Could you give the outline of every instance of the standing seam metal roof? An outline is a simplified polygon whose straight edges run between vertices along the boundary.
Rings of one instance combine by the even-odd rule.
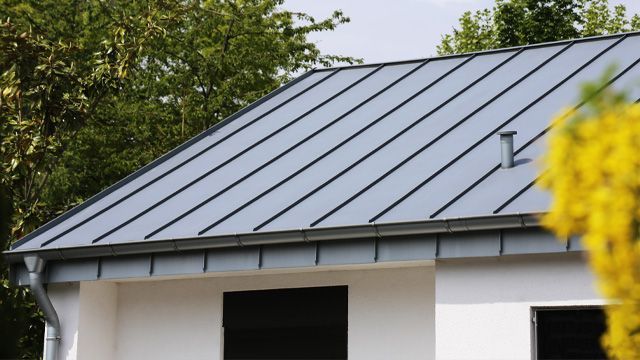
[[[640,34],[618,35],[403,62],[313,70],[277,90],[17,242],[11,250],[37,250],[170,239],[208,237],[227,234],[446,218],[546,211],[550,196],[532,186],[539,172],[535,160],[542,152],[551,117],[567,106],[578,107],[578,84],[598,78],[611,63],[618,66],[616,75],[606,86],[626,88],[640,78]],[[499,144],[495,134],[502,130],[516,130],[516,167],[501,170]],[[640,97],[637,86],[631,96]]]

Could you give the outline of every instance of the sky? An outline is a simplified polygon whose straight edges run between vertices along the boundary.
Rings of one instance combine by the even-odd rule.
[[[308,13],[317,19],[326,18],[336,9],[341,9],[352,21],[339,27],[335,31],[315,34],[309,38],[326,54],[346,55],[364,59],[365,63],[370,63],[421,58],[436,55],[436,47],[439,43],[442,34],[450,32],[462,13],[467,10],[476,10],[493,6],[494,0],[286,0],[284,7],[289,10]],[[626,4],[629,13],[640,13],[640,0],[610,0],[611,4]]]

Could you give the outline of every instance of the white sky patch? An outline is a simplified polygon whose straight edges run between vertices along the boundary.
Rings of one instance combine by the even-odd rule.
[[[286,0],[284,7],[289,10],[306,12],[320,20],[330,15],[335,9],[342,9],[351,19],[351,23],[338,27],[335,31],[316,34],[310,37],[324,53],[352,56],[362,58],[368,63],[429,57],[436,54],[436,46],[440,43],[441,35],[450,32],[458,23],[458,19],[464,11],[491,8],[496,3],[492,0],[321,0]],[[609,0],[612,5],[622,3],[626,5],[629,13],[640,13],[640,0]]]
[[[410,1],[422,3],[427,3],[441,6],[452,5],[458,5],[462,4],[471,5],[484,2],[481,0],[410,0]]]
[[[350,0],[346,1],[342,0],[286,0],[284,7],[289,10],[307,12],[318,20],[328,16],[336,9],[342,9],[352,22],[339,27],[335,31],[312,35],[311,40],[315,42],[324,53],[347,55],[362,58],[368,63],[429,57],[436,54],[436,46],[440,41],[441,34],[450,32],[462,13],[467,10],[474,10],[493,5],[493,0]]]

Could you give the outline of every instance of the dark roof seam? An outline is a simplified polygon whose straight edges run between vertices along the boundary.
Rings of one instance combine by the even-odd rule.
[[[537,177],[532,181],[526,185],[515,194],[504,202],[504,203],[497,208],[491,213],[496,214],[501,211],[514,201],[525,192],[536,184],[543,175],[542,173],[541,175]]]
[[[554,86],[531,103],[487,134],[437,171],[426,179],[421,182],[386,208],[370,219],[370,223],[376,220],[405,200],[445,170],[480,144],[493,135],[501,128],[505,126],[518,117],[565,83],[608,51],[624,40],[627,36],[622,36],[621,38],[600,52]]]
[[[333,182],[388,145],[416,126],[424,120],[444,107],[459,96],[483,80],[496,71],[508,62],[524,51],[519,50],[498,64],[466,86],[454,94],[424,115],[420,117],[404,129],[382,143],[329,179],[284,208],[284,209],[264,221],[254,228],[254,231],[257,231],[296,206],[308,198]],[[312,223],[311,227],[315,226]]]
[[[184,212],[180,215],[145,236],[145,240],[153,236],[177,222],[208,203],[212,201],[224,193],[257,173],[268,166],[269,166],[309,140],[340,121],[354,112],[378,96],[399,83],[420,69],[430,61],[426,60],[386,86],[358,104],[311,134],[307,136],[268,161],[264,163],[231,184],[202,201],[195,206]]]
[[[360,190],[334,208],[311,223],[311,227],[315,226],[344,207],[345,206],[372,188],[378,183],[426,149],[431,146],[449,132],[447,129],[447,132],[442,134],[426,144],[411,155]],[[573,45],[572,43],[562,47],[562,48],[526,74],[494,96],[486,102],[464,117],[450,128],[451,130],[471,118],[519,84],[565,51]]]
[[[439,215],[439,214],[465,195],[496,171],[502,166],[497,164],[469,186],[444,205],[429,216],[431,219]],[[583,100],[572,109],[577,110],[592,98],[596,96],[613,83],[629,71],[639,63],[640,63],[640,57],[615,76],[609,80],[589,97],[589,99]],[[514,152],[514,156],[518,154],[547,133],[551,129],[552,125],[548,125],[545,129],[529,140]]]
[[[357,80],[331,96],[320,103],[281,127],[241,151],[235,155],[227,159],[221,163],[178,189],[132,217],[92,240],[92,244],[101,240],[133,222],[169,200],[180,193],[194,185],[253,149],[265,142],[309,115],[337,98],[374,74],[385,66],[381,65],[373,70],[368,72]]]
[[[291,101],[317,86],[337,74],[339,70],[337,70],[308,86],[291,97],[250,121],[208,146],[176,165],[135,189],[112,203],[108,205],[74,225],[50,238],[41,244],[41,247],[49,244],[89,222],[101,215],[157,182],[215,147],[258,121],[268,115],[287,104]],[[196,137],[198,141],[220,128],[213,127],[202,133],[204,135]],[[197,141],[187,142],[191,145]]]
[[[10,248],[14,249],[49,230],[81,211],[139,177],[194,144],[206,137],[212,132],[219,130],[245,114],[270,100],[318,71],[314,70],[310,70],[292,81],[276,89],[214,125],[147,164],[96,194],[87,199],[83,202],[46,223],[13,243]]]
[[[328,151],[324,153],[290,175],[263,192],[226,215],[220,219],[209,225],[198,233],[200,235],[211,229],[259,199],[283,184],[287,182],[335,151],[379,122],[412,100],[432,87],[450,74],[466,64],[475,57],[471,56],[455,66],[411,96],[403,101],[350,136]]]
[[[570,39],[547,42],[508,47],[509,48],[501,48],[461,53],[451,54],[406,60],[402,60],[383,62],[352,65],[335,66],[323,68],[313,69],[319,72],[336,70],[337,69],[350,69],[366,67],[373,67],[381,64],[385,64],[390,66],[418,62],[426,60],[435,61],[446,60],[473,55],[483,56],[522,49],[534,49],[555,46],[565,45],[569,43],[580,43],[605,40],[626,36],[630,37],[640,35],[640,30],[623,33],[610,34],[593,36],[575,39]]]

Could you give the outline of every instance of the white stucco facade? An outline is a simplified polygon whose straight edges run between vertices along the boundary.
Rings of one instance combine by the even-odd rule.
[[[595,290],[594,279],[580,253],[547,256],[526,256],[448,261],[439,262],[436,267],[436,358],[440,360],[463,360],[467,359],[506,360],[532,359],[532,338],[531,307],[543,306],[603,305],[603,301]]]
[[[80,359],[109,360],[114,359],[116,346],[117,302],[117,284],[110,282],[80,282],[82,283],[54,284],[49,287],[49,292],[52,302],[58,313],[62,326],[61,341],[59,353],[59,359]]]
[[[434,265],[395,268],[343,270],[213,277],[194,279],[112,282],[83,282],[78,285],[57,284],[50,287],[50,293],[61,319],[63,329],[60,359],[116,359],[120,360],[139,359],[222,359],[222,301],[224,291],[231,291],[318,286],[348,285],[348,357],[355,360],[412,359],[435,359],[435,293]]]
[[[340,285],[348,285],[348,356],[350,360],[415,359],[461,360],[466,359],[532,359],[531,307],[539,306],[602,305],[603,301],[594,290],[593,278],[580,254],[564,254],[451,260],[397,267],[367,268],[353,267],[317,270],[295,269],[281,271],[221,274],[206,277],[135,281],[103,281],[51,285],[49,291],[60,316],[63,330],[60,359],[204,359],[223,360],[222,312],[224,292],[234,291]]]

